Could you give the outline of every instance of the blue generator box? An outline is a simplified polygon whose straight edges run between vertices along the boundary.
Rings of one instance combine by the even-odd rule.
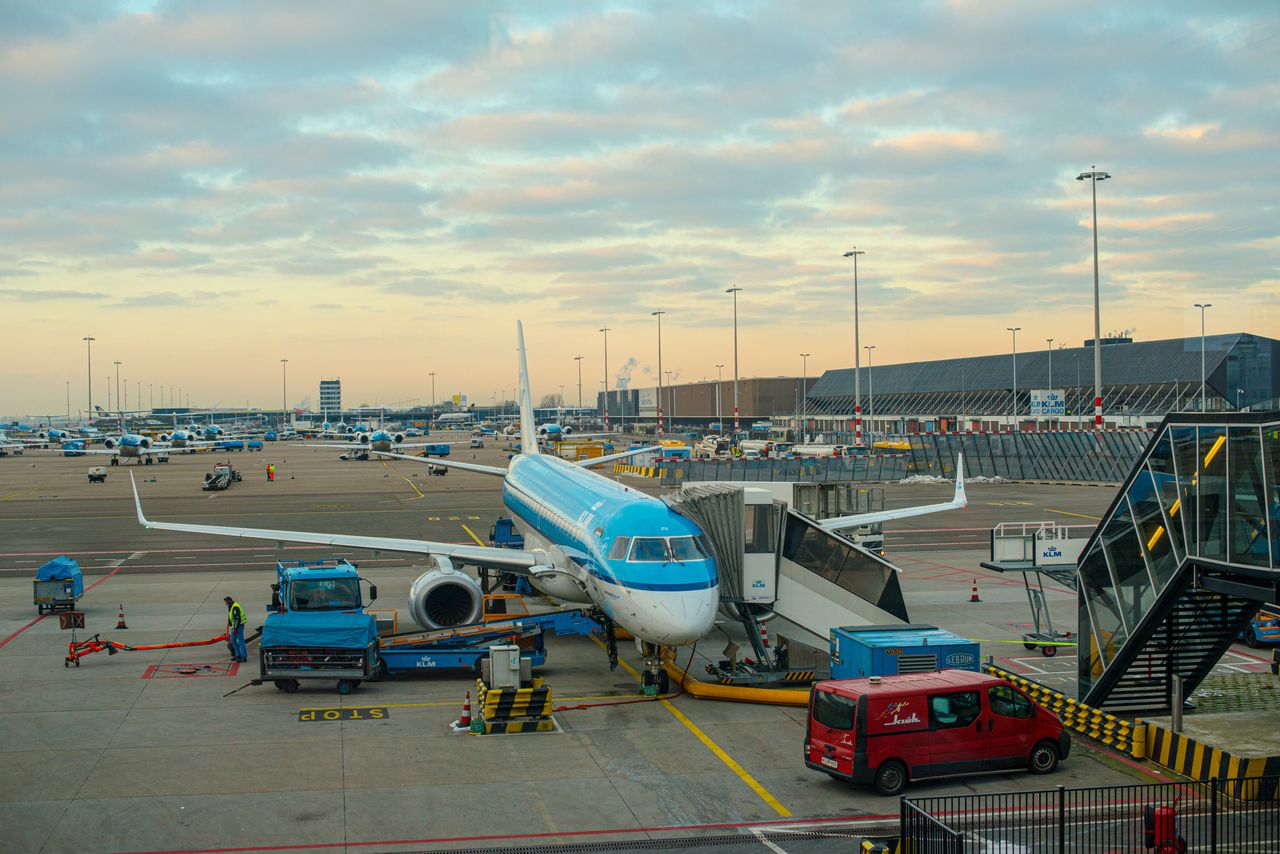
[[[979,668],[979,644],[932,625],[906,624],[835,627],[830,630],[830,671],[832,679],[843,679],[931,672],[944,669],[956,669],[977,672]]]

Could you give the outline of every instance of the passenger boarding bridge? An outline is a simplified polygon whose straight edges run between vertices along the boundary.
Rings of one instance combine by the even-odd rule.
[[[1169,712],[1173,703],[1173,676],[1182,677],[1183,696],[1189,696],[1216,664],[1261,605],[1280,602],[1280,412],[1228,414],[1170,414],[1158,428],[1083,550],[1077,569],[1080,647],[1078,659],[1079,692],[1083,702],[1115,711]]]

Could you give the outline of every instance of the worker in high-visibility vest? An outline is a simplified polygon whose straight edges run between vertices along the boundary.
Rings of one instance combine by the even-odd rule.
[[[269,464],[267,467],[267,479],[269,482],[274,481],[274,476],[276,470],[274,464]]]
[[[246,615],[241,605],[229,596],[225,596],[224,601],[228,608],[227,623],[228,638],[232,649],[233,661],[242,663],[247,662],[247,648],[245,638]]]

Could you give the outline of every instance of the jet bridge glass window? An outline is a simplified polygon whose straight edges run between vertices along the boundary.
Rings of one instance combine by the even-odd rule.
[[[746,535],[745,552],[749,554],[771,554],[775,551],[776,535],[774,525],[775,514],[773,504],[765,505],[747,505],[745,509],[746,517],[745,531]]]
[[[316,611],[345,610],[359,608],[361,603],[359,581],[354,578],[300,580],[289,583],[290,599],[290,611]]]

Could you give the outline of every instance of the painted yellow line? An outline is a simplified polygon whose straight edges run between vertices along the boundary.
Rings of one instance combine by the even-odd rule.
[[[425,494],[410,480],[406,477],[401,476],[403,480],[410,485],[417,495],[418,498],[426,498]]]
[[[456,707],[461,708],[461,703],[457,701],[439,701],[437,702],[400,703],[386,703],[356,706],[343,704],[339,708],[350,709],[391,708],[432,707]],[[632,695],[613,694],[572,697],[553,696],[555,703],[607,700],[632,699]],[[323,707],[302,707],[297,711],[315,711],[336,708],[332,706]]]
[[[1101,517],[1076,513],[1049,508],[1045,508],[1047,513],[1048,512],[1056,513],[1080,518],[1084,518],[1097,521],[1101,521]]]
[[[737,776],[780,816],[790,817],[794,814],[784,806],[751,775],[676,707],[669,700],[661,699],[660,703]],[[642,681],[639,673],[625,661],[619,659],[619,664],[638,682]],[[590,639],[603,649],[605,644],[593,635]]]
[[[477,545],[486,546],[486,545],[466,524],[462,524],[461,527],[471,538]]]
[[[29,489],[11,494],[6,496],[0,497],[0,501],[4,500],[8,500],[32,493],[37,491],[38,487],[34,487]]]

